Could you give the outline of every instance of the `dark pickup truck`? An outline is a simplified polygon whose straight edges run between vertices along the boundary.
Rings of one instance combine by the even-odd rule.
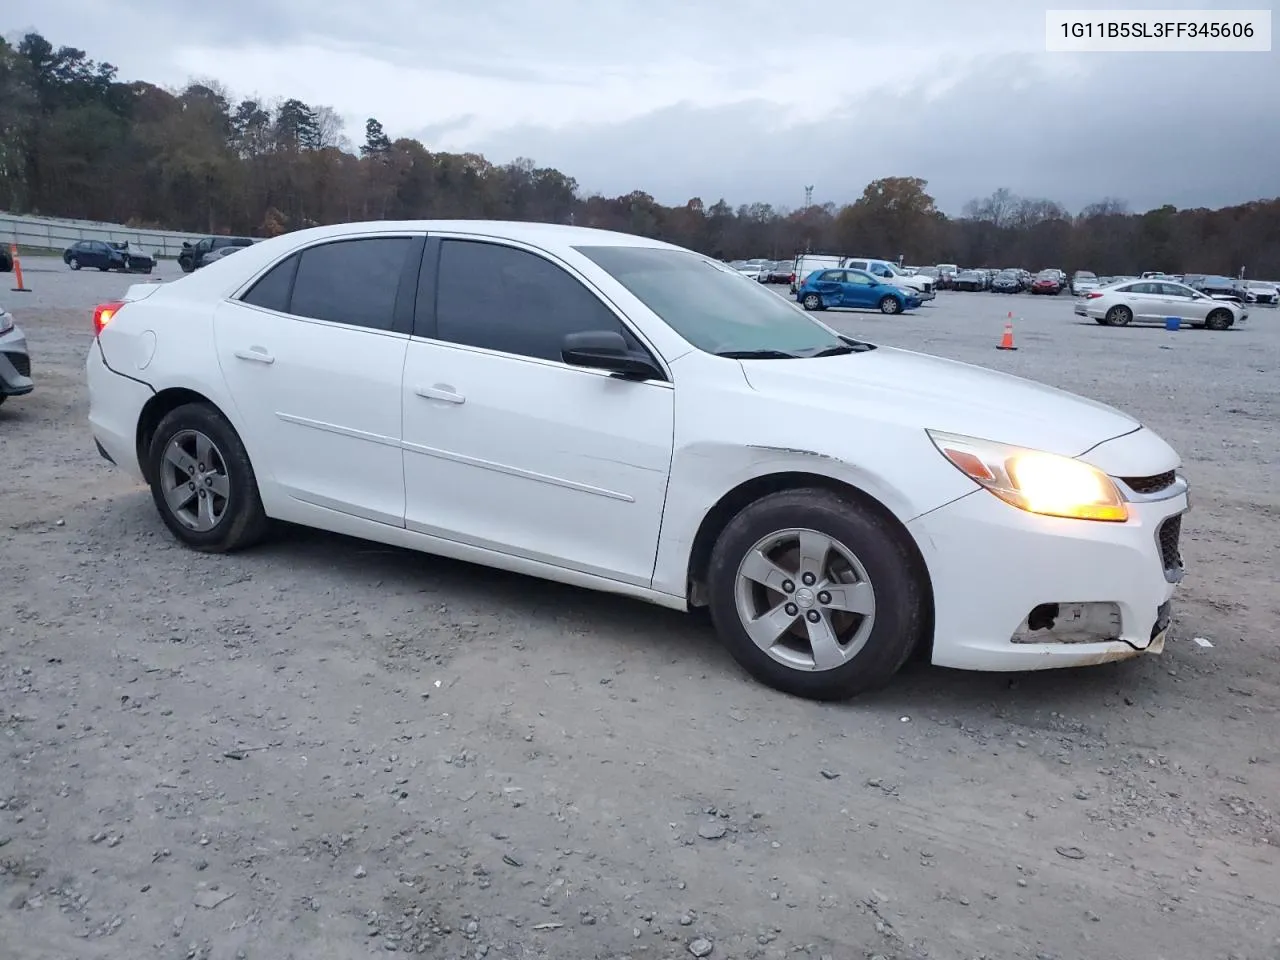
[[[254,241],[248,238],[218,236],[204,237],[195,243],[184,242],[182,250],[177,259],[180,267],[184,273],[190,273],[205,265],[211,253],[226,247],[243,247],[252,245]]]

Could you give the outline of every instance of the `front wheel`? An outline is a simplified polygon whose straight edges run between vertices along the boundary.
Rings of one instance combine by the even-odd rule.
[[[1222,331],[1226,330],[1233,325],[1234,318],[1230,311],[1223,309],[1212,311],[1206,318],[1205,324],[1208,329],[1216,331]]]
[[[161,420],[149,446],[148,474],[154,502],[165,524],[178,539],[189,546],[205,552],[229,552],[249,546],[263,537],[269,524],[259,496],[254,470],[244,447],[233,427],[218,411],[205,404],[196,403],[179,406]]]
[[[758,680],[786,693],[821,700],[844,699],[884,684],[900,669],[924,634],[929,588],[898,531],[885,518],[853,500],[824,489],[801,489],[769,494],[745,508],[727,525],[712,551],[708,579],[710,610],[718,634],[736,661]]]
[[[808,294],[803,297],[802,302],[803,308],[808,311],[814,311],[822,309],[823,306],[821,298],[816,294]]]
[[[882,313],[890,315],[899,313],[901,309],[901,305],[895,297],[886,294],[879,302],[879,308]]]

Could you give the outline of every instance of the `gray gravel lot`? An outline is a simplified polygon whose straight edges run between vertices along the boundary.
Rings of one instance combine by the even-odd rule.
[[[827,313],[824,318],[856,335],[1031,376],[1130,409],[1182,451],[1194,492],[1183,548],[1190,569],[1164,655],[1074,672],[982,676],[913,665],[889,689],[846,705],[817,705],[780,696],[746,679],[699,621],[653,607],[296,528],[243,555],[206,557],[175,545],[145,492],[97,457],[86,429],[82,363],[90,338],[89,307],[137,280],[25,259],[30,294],[0,293],[29,335],[38,390],[0,407],[0,958],[360,958],[397,952],[454,958],[779,958],[1178,958],[1275,957],[1280,946],[1280,866],[1276,545],[1280,538],[1276,424],[1280,411],[1280,312],[1257,309],[1244,330],[1221,333],[1106,328],[1075,322],[1068,298],[947,293],[911,316]],[[1014,311],[1018,352],[995,351],[1007,311]]]

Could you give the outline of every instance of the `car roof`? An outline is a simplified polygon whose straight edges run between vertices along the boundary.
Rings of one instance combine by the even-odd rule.
[[[217,269],[200,270],[165,285],[168,289],[182,289],[184,294],[222,296],[229,295],[262,268],[296,250],[324,240],[356,239],[363,235],[395,233],[444,233],[529,244],[552,254],[572,254],[573,248],[583,246],[634,247],[685,250],[677,245],[630,234],[587,227],[546,223],[473,219],[469,220],[438,220],[366,221],[313,227],[287,233],[255,243],[233,257],[222,258]],[[236,265],[223,269],[223,262]]]

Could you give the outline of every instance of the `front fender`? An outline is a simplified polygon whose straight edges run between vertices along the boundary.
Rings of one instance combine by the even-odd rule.
[[[951,500],[969,493],[975,488],[959,471],[946,469],[943,463],[936,471],[937,483],[908,490],[879,470],[813,450],[770,445],[738,445],[728,442],[706,441],[679,448],[674,452],[667,504],[664,513],[652,588],[674,596],[686,596],[688,567],[696,536],[706,515],[729,493],[749,481],[780,474],[809,474],[852,486],[879,502],[905,526],[912,519]]]

